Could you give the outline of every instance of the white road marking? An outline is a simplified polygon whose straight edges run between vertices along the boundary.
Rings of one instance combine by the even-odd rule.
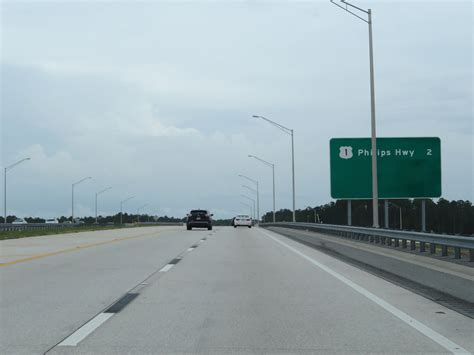
[[[61,342],[58,346],[75,346],[84,339],[96,329],[106,321],[114,315],[114,313],[101,313],[85,324],[80,328],[68,337]]]
[[[166,272],[170,270],[174,265],[175,264],[169,264],[165,265],[161,270],[160,268],[159,272]]]
[[[187,252],[190,252],[194,250],[196,248],[189,248],[188,247]]]
[[[471,354],[470,352],[423,324],[374,294],[343,276],[335,271],[308,256],[296,249],[276,238],[267,232],[259,230],[264,234],[273,240],[296,254],[300,256],[350,287],[378,305],[407,324],[420,332],[435,342],[449,351],[453,354]]]

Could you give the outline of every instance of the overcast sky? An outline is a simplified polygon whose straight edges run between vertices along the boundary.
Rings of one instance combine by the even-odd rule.
[[[71,214],[71,183],[89,175],[93,178],[76,187],[75,215],[94,215],[94,192],[112,185],[112,189],[100,196],[100,214],[118,213],[120,200],[135,195],[125,208],[134,214],[140,205],[149,204],[143,212],[183,217],[190,208],[210,208],[218,219],[245,211],[240,194],[245,193],[239,173],[260,180],[262,213],[271,209],[271,169],[246,156],[251,153],[276,164],[277,208],[291,208],[291,171],[290,136],[251,115],[259,113],[295,130],[297,209],[330,202],[329,167],[329,140],[333,137],[367,137],[370,133],[370,111],[367,25],[326,1],[219,1],[75,2],[3,2],[1,6],[1,154],[3,167],[27,156],[33,159],[8,172],[8,213],[23,216],[51,217]],[[473,67],[473,6],[471,1],[357,1],[361,7],[373,9],[377,126],[379,137],[437,136],[442,142],[443,198],[474,200]]]

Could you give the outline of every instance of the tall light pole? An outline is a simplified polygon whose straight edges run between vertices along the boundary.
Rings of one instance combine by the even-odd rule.
[[[120,202],[120,225],[122,225],[123,208],[123,204],[128,201],[134,198],[134,196],[130,196],[132,197],[129,197],[121,201]]]
[[[259,200],[259,182],[256,180],[244,175],[240,174],[238,176],[246,179],[250,181],[256,185],[257,204],[257,220],[259,223],[260,219]]]
[[[103,193],[111,189],[113,187],[108,187],[100,191],[95,193],[95,218],[97,224],[98,222],[98,196]]]
[[[372,164],[372,189],[373,211],[373,228],[379,228],[378,199],[378,189],[377,166],[377,155],[376,132],[375,101],[374,74],[373,46],[372,31],[372,14],[371,9],[363,9],[351,4],[344,0],[340,0],[345,6],[338,4],[331,0],[332,3],[368,24],[369,38],[369,51],[370,73],[370,86],[371,108],[371,144],[372,158],[371,156]],[[367,15],[367,19],[349,10],[349,7]]]
[[[246,185],[242,185],[242,187],[247,189],[253,193],[257,194],[258,193],[257,190],[254,189]]]
[[[75,186],[89,179],[92,179],[92,177],[86,177],[72,184],[72,198],[71,202],[72,208],[72,218],[71,222],[74,223],[74,192]]]
[[[145,204],[137,208],[137,224],[141,223],[140,222],[140,210],[149,205],[147,204]]]
[[[28,157],[20,160],[4,168],[4,223],[7,223],[7,171],[11,170],[11,169],[25,161],[31,160],[32,159]]]
[[[395,207],[399,209],[399,229],[401,230],[403,229],[402,220],[402,207],[394,203],[389,201],[388,203],[389,205],[393,205]]]
[[[246,203],[242,202],[239,202],[242,204],[248,207],[249,207],[251,217],[253,214],[254,216],[254,213],[252,209],[252,206]]]
[[[258,118],[259,118],[269,123],[283,131],[285,133],[291,136],[291,143],[292,165],[292,184],[293,206],[293,222],[296,222],[296,215],[295,208],[296,210],[295,204],[296,206],[295,197],[295,173],[294,150],[294,130],[286,127],[271,120],[265,117],[258,115],[254,115],[251,117]]]
[[[275,213],[276,215],[275,208],[275,165],[256,156],[252,155],[248,155],[248,157],[253,158],[272,168],[273,184],[273,221],[275,224]]]
[[[252,201],[253,205],[253,219],[255,219],[255,200],[245,195],[241,195],[241,197],[243,197],[251,201]]]

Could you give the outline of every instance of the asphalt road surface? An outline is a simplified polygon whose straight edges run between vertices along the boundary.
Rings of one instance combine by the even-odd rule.
[[[256,228],[216,228],[212,231],[202,230],[186,231],[184,226],[171,227],[151,227],[29,238],[0,242],[0,354],[118,354],[147,353],[259,354],[318,353],[358,354],[474,353],[474,321],[427,299],[304,245],[267,230]]]

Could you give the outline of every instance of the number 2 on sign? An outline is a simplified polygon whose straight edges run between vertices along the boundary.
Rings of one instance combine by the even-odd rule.
[[[426,155],[431,156],[432,154],[432,149],[427,149],[426,154]]]

